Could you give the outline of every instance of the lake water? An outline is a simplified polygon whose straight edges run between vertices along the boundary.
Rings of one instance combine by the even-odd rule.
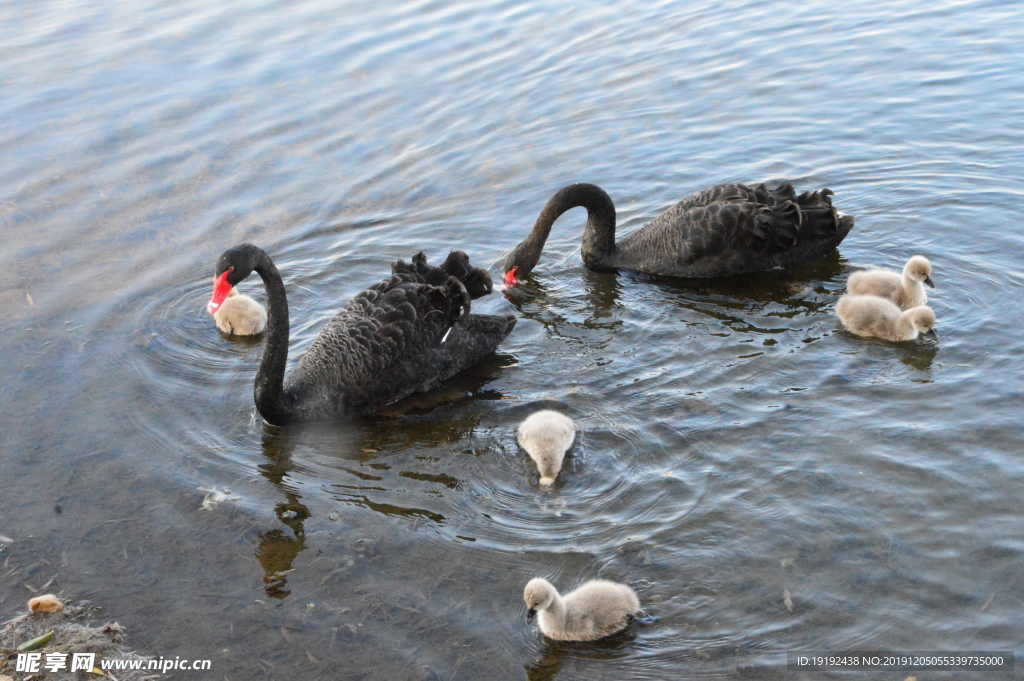
[[[178,673],[182,679],[785,679],[787,650],[1010,650],[1024,641],[1024,333],[1021,203],[1024,196],[1024,4],[1008,2],[659,2],[260,2],[14,0],[0,5],[0,396],[0,535],[0,619],[9,619],[39,587],[92,601],[128,629],[133,645],[154,655],[212,660],[212,674]],[[292,314],[292,361],[347,299],[389,273],[389,263],[424,249],[435,263],[456,247],[495,274],[552,193],[572,181],[596,182],[615,199],[623,234],[692,192],[722,181],[787,181],[805,189],[830,186],[838,209],[857,216],[857,226],[833,257],[798,270],[703,284],[587,272],[578,258],[584,211],[565,214],[527,286],[474,302],[475,311],[517,314],[520,323],[495,356],[435,391],[353,424],[311,429],[268,428],[254,413],[251,384],[263,344],[224,339],[205,312],[215,259],[226,247],[249,240],[268,250],[284,275]],[[838,328],[833,307],[853,266],[899,266],[915,252],[933,260],[939,344],[858,340]],[[651,621],[601,644],[552,645],[526,622],[521,589],[535,575],[564,589],[598,576],[633,584]],[[574,416],[580,435],[554,491],[543,491],[515,440],[516,424],[543,404]],[[200,488],[230,490],[229,499],[207,511]],[[918,678],[996,679],[1000,674],[918,673]],[[241,288],[262,299],[256,277]]]

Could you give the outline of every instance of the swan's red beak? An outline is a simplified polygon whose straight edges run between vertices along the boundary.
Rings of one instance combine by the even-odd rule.
[[[510,288],[514,286],[520,282],[515,278],[515,273],[519,266],[514,266],[504,275],[503,285],[505,289]]]
[[[212,296],[207,307],[208,314],[214,314],[219,308],[233,287],[228,282],[228,277],[231,271],[230,269],[215,279]]]

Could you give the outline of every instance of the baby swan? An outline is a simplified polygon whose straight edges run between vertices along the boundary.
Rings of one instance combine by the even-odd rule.
[[[549,410],[542,410],[532,414],[519,425],[518,432],[518,441],[536,463],[540,474],[540,485],[551,486],[561,469],[565,453],[573,443],[575,432],[574,421],[560,412]]]
[[[915,340],[920,333],[938,341],[938,335],[935,329],[936,318],[932,309],[926,306],[918,306],[902,312],[896,305],[887,299],[871,295],[845,295],[840,298],[836,307],[836,312],[846,329],[857,335],[876,337],[894,341]]]
[[[915,255],[908,260],[901,275],[891,270],[876,269],[854,272],[848,278],[847,287],[848,293],[858,295],[874,295],[888,299],[904,310],[925,305],[927,300],[924,283],[933,288],[936,287],[931,278],[932,269],[929,261],[925,256]]]
[[[636,615],[640,609],[639,599],[629,586],[605,580],[591,580],[565,596],[561,596],[553,585],[543,578],[534,578],[525,586],[524,599],[529,609],[528,621],[539,611],[538,625],[542,633],[552,639],[566,641],[592,641],[611,635],[625,628],[628,624],[628,617]]]
[[[237,293],[236,289],[232,288],[227,297],[214,314],[214,318],[217,326],[221,331],[229,335],[249,336],[261,334],[265,330],[267,321],[267,312],[258,302],[247,296]]]

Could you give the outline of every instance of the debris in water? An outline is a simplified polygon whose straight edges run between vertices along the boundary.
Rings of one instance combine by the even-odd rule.
[[[23,643],[16,648],[20,652],[25,652],[35,650],[44,646],[54,638],[55,634],[55,630],[50,630],[44,634]]]
[[[201,505],[201,510],[207,510],[212,511],[224,501],[228,498],[225,492],[215,489],[199,487],[198,490],[207,493]]]
[[[9,544],[14,542],[14,540],[13,539],[3,535],[0,535],[0,543],[2,543]]]
[[[793,609],[793,605],[792,596],[791,592],[787,589],[785,589],[783,595],[783,603],[789,612],[792,613]]]
[[[35,597],[28,601],[28,607],[31,612],[43,611],[44,612],[59,612],[63,610],[63,605],[55,595],[51,594]]]
[[[118,671],[117,681],[140,681],[153,678],[146,669],[144,662],[152,658],[129,651],[125,646],[120,626],[108,633],[98,627],[87,626],[83,623],[96,618],[97,610],[83,603],[65,603],[61,612],[48,612],[41,610],[31,613],[27,612],[0,625],[0,667],[5,672],[12,671],[3,664],[9,660],[13,668],[13,660],[18,652],[38,651],[45,656],[51,653],[61,653],[69,656],[74,653],[93,653],[97,655],[95,666],[99,668],[101,659],[142,660],[142,669]],[[63,671],[25,678],[49,681],[80,681],[85,677],[78,672]],[[107,678],[113,681],[115,677],[108,675],[104,677],[95,669],[96,678]],[[13,681],[10,676],[0,675],[0,681]]]

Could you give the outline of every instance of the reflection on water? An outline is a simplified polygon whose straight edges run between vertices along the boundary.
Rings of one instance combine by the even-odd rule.
[[[131,629],[133,645],[158,655],[213,659],[217,678],[556,679],[780,678],[788,649],[1009,649],[1024,637],[1021,497],[1022,239],[1014,218],[1024,186],[1018,114],[1024,14],[1006,3],[733,4],[728,11],[697,3],[342,3],[135,3],[130,12],[101,4],[19,0],[0,4],[0,231],[1,375],[0,533],[15,541],[0,545],[0,617],[13,617],[32,588],[90,598]],[[521,320],[499,353],[429,394],[412,396],[373,417],[327,427],[279,429],[262,424],[251,401],[263,340],[221,337],[205,310],[216,255],[246,240],[267,248],[284,275],[292,318],[292,362],[345,302],[422,248],[433,260],[458,247],[496,272],[554,190],[574,181],[596,182],[615,196],[623,235],[690,193],[721,181],[781,182],[830,187],[858,226],[832,256],[793,270],[711,282],[588,272],[579,259],[583,212],[564,216],[525,286],[474,301],[475,312],[516,314]],[[842,331],[833,310],[850,270],[869,265],[899,268],[911,253],[927,254],[935,267],[939,344],[857,339]],[[568,645],[548,642],[523,621],[522,587],[536,575],[568,587],[599,576],[631,583],[654,621],[611,641]],[[543,489],[514,435],[522,418],[548,406],[576,419],[579,435],[554,489]],[[221,505],[205,511],[200,488],[233,490]]]
[[[311,516],[311,512],[301,501],[301,496],[287,487],[285,480],[292,467],[290,452],[283,438],[272,432],[279,429],[267,425],[263,440],[263,453],[269,463],[260,464],[257,468],[263,477],[280,490],[286,500],[275,504],[274,513],[279,521],[288,527],[291,533],[278,529],[259,532],[255,556],[265,572],[264,580],[267,597],[283,599],[289,596],[291,592],[285,588],[287,584],[287,574],[293,570],[293,563],[299,553],[306,549],[304,523]]]
[[[545,639],[541,647],[540,655],[525,666],[529,681],[545,681],[556,678],[563,665],[563,658],[586,660],[611,660],[622,659],[635,654],[635,647],[629,644],[638,636],[638,625],[635,621],[623,631],[595,642],[582,643],[557,641]]]

